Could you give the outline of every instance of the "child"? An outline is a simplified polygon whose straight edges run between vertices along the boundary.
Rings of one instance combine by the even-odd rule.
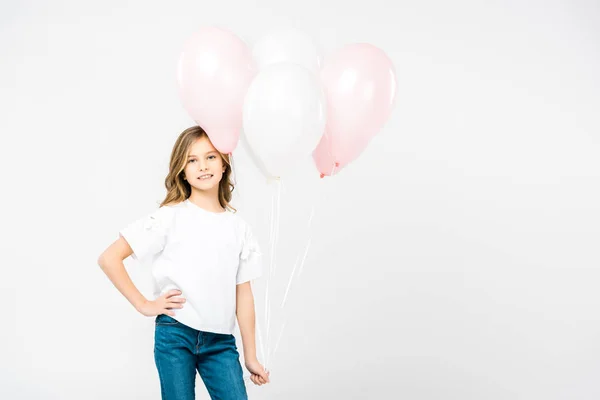
[[[98,263],[115,286],[142,315],[155,317],[155,336],[154,357],[160,380],[162,399],[194,399],[196,369],[203,380],[212,399],[248,399],[233,331],[237,316],[244,348],[245,364],[251,375],[252,382],[259,386],[269,382],[269,374],[256,358],[254,301],[250,281],[262,275],[259,248],[250,228],[230,205],[233,187],[230,181],[231,169],[229,156],[217,151],[202,128],[195,126],[184,130],[176,141],[171,155],[169,172],[165,180],[167,194],[159,209],[121,229],[119,238],[106,249],[99,258]],[[146,300],[132,282],[123,265],[123,260],[131,255],[135,260],[151,260],[155,287],[153,300]]]

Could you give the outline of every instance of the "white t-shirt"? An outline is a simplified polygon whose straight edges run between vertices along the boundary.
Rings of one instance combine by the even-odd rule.
[[[172,289],[180,289],[182,294],[175,297],[184,297],[186,301],[181,309],[177,308],[171,309],[175,314],[174,318],[183,324],[198,330],[219,333],[232,334],[235,328],[236,314],[236,285],[258,278],[262,275],[262,265],[260,249],[250,227],[242,218],[230,211],[218,213],[208,211],[196,205],[188,199],[178,204],[163,206],[150,214],[133,222],[119,232],[126,239],[133,251],[132,257],[137,260],[151,262],[154,285],[154,293],[155,299]]]

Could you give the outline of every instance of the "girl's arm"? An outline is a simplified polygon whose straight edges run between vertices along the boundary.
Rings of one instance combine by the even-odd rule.
[[[270,382],[269,376],[270,372],[265,371],[264,367],[259,363],[256,355],[255,334],[255,306],[250,281],[236,285],[236,312],[244,349],[244,356],[246,367],[252,375],[251,379],[255,384],[260,385]]]
[[[250,281],[249,281],[236,286],[236,312],[244,349],[244,357],[246,361],[257,360],[255,340],[255,308],[252,290],[250,285]]]
[[[132,281],[123,264],[123,260],[133,254],[133,250],[125,239],[122,236],[114,242],[102,253],[98,259],[98,264],[114,285],[127,299],[135,308],[138,312],[147,300],[135,286]]]
[[[127,241],[121,236],[117,240],[110,245],[100,256],[98,260],[98,264],[114,285],[141,314],[145,316],[152,316],[163,314],[174,316],[173,308],[183,308],[183,304],[187,301],[182,297],[176,297],[183,293],[178,290],[171,290],[152,301],[147,300],[135,286],[132,281],[123,264],[123,260],[133,254],[133,250]]]

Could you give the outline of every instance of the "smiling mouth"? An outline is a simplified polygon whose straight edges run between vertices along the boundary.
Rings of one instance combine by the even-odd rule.
[[[197,179],[202,180],[207,180],[213,177],[213,174],[207,174],[203,175],[197,178]]]

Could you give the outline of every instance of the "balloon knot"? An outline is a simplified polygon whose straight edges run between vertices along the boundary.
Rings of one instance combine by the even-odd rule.
[[[320,173],[320,178],[324,178],[325,174],[324,173]]]

